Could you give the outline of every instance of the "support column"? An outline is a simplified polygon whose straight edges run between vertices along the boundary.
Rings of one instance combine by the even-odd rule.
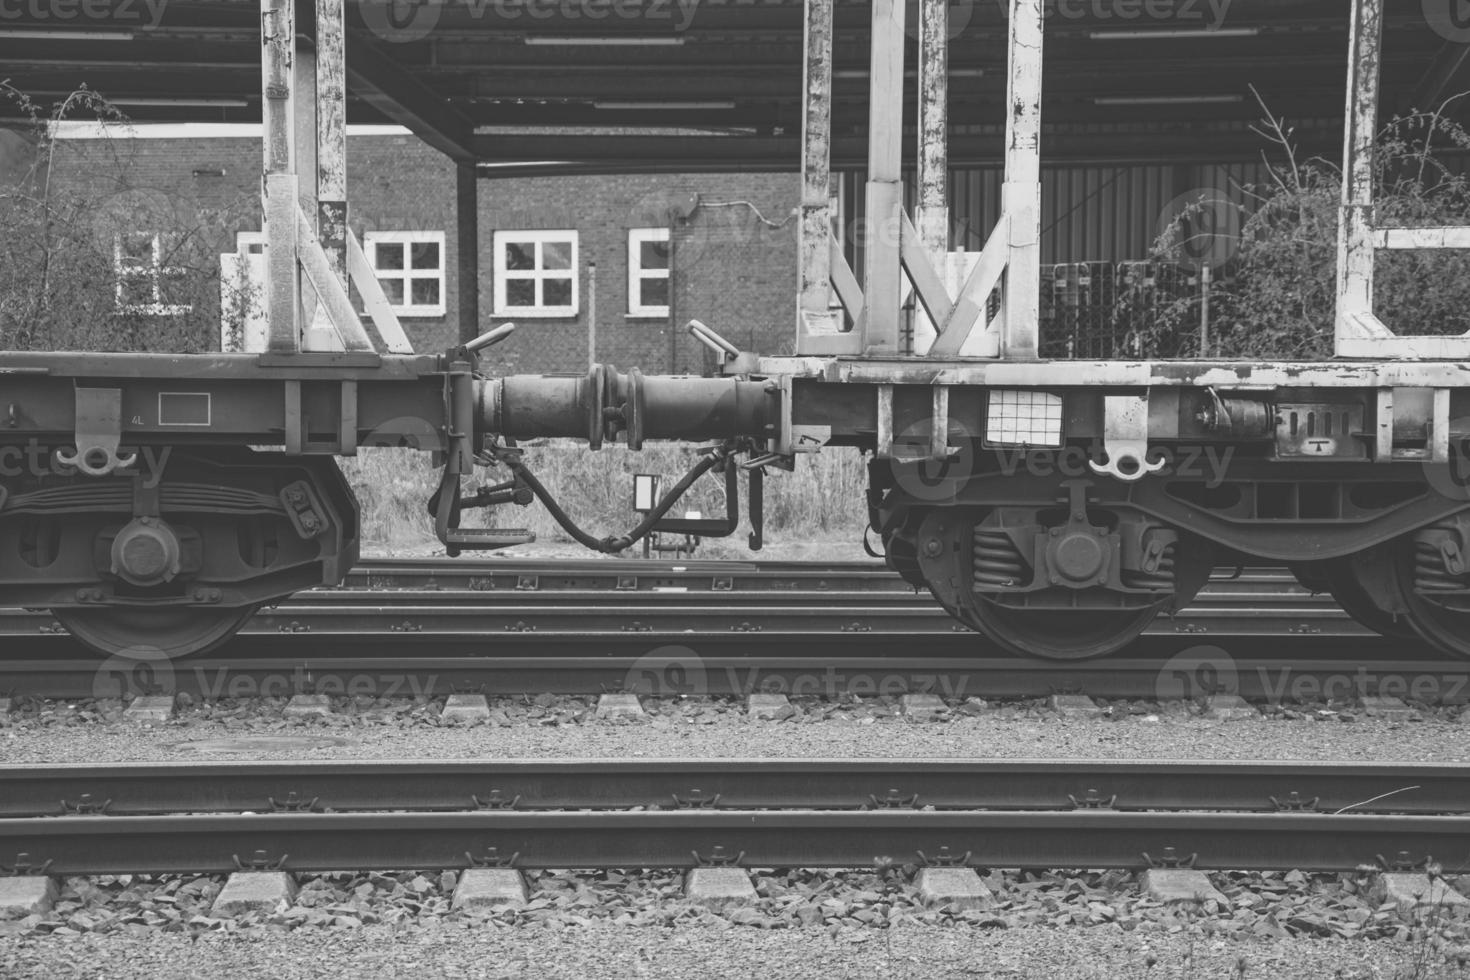
[[[263,55],[262,77],[263,147],[262,196],[267,249],[268,350],[273,353],[294,353],[300,350],[301,294],[296,250],[296,223],[297,195],[294,146],[294,126],[293,71],[295,20],[292,0],[261,0]]]
[[[947,205],[947,160],[948,0],[920,0],[919,79],[918,206],[916,216],[917,230],[936,272],[945,280],[949,246],[949,211]],[[926,354],[936,337],[936,324],[916,311],[912,353]]]
[[[1374,190],[1374,153],[1381,68],[1382,0],[1354,0],[1350,39],[1343,176],[1342,216],[1339,227],[1336,332],[1339,354],[1345,339],[1356,339],[1356,332],[1345,337],[1346,319],[1354,315],[1372,314],[1375,246],[1372,229]]]
[[[866,189],[867,232],[864,244],[864,306],[861,322],[863,353],[899,354],[899,326],[901,297],[900,234],[904,190],[901,176],[905,0],[873,0],[870,72],[868,174]]]
[[[1011,0],[1006,142],[1006,170],[1002,193],[1002,209],[1009,218],[1008,260],[1003,287],[1004,317],[1001,340],[1001,357],[1012,359],[1035,359],[1039,352],[1040,228],[1040,147],[1044,0]]]
[[[313,223],[308,232],[317,234],[319,164],[322,149],[319,145],[319,124],[320,74],[316,50],[308,43],[298,38],[293,69],[294,132],[296,180],[300,212]],[[302,315],[300,322],[302,328],[301,349],[310,352],[344,350],[343,345],[322,303],[311,288],[302,288],[300,295]]]
[[[830,309],[831,286],[830,163],[832,94],[833,0],[806,0],[804,32],[805,47],[804,68],[805,91],[802,131],[802,182],[798,239],[797,354],[859,353],[861,348],[858,333],[843,334],[841,316]]]
[[[332,270],[346,288],[347,284],[347,230],[349,217],[347,199],[347,150],[345,108],[346,74],[343,0],[317,0],[316,27],[317,34],[316,57],[317,102],[316,115],[317,164],[316,182],[317,202],[316,218],[318,236]]]
[[[479,281],[480,273],[478,219],[478,177],[475,163],[461,163],[456,167],[456,246],[457,254],[456,271],[460,343],[467,343],[480,335],[479,296]]]

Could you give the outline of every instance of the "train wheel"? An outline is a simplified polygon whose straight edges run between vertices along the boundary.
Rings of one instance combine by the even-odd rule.
[[[1441,594],[1436,598],[1429,598],[1422,587],[1425,583],[1419,577],[1420,569],[1416,567],[1416,558],[1427,557],[1417,553],[1420,541],[1403,542],[1391,551],[1384,549],[1392,602],[1404,610],[1403,617],[1419,637],[1437,650],[1459,658],[1470,659],[1470,604],[1470,598],[1464,592]]]
[[[1318,563],[1327,590],[1349,616],[1362,625],[1386,637],[1402,639],[1415,639],[1419,635],[1404,617],[1384,609],[1383,603],[1390,601],[1391,590],[1385,583],[1374,580],[1382,577],[1382,572],[1375,574],[1371,566],[1374,561],[1373,556],[1352,556]]]
[[[1076,661],[1101,657],[1116,652],[1136,639],[1168,604],[1168,600],[1140,608],[1103,610],[1093,609],[1067,610],[1007,607],[983,598],[961,611],[961,618],[984,635],[1014,653],[1058,661]]]
[[[159,653],[171,660],[213,649],[234,635],[255,613],[257,606],[228,609],[213,609],[194,607],[119,607],[105,608],[57,608],[52,611],[56,618],[77,640],[99,653],[126,655],[127,651]]]
[[[1313,593],[1327,593],[1331,591],[1331,583],[1326,574],[1324,567],[1327,563],[1322,561],[1308,561],[1304,562],[1288,562],[1287,567],[1301,586]]]

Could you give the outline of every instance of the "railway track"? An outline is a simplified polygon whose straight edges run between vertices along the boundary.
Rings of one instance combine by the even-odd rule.
[[[1470,774],[1464,767],[1434,766],[908,762],[670,761],[666,762],[372,763],[7,767],[1,771],[0,852],[48,862],[51,875],[229,871],[243,853],[262,866],[286,859],[290,871],[376,868],[453,868],[483,861],[527,868],[688,867],[728,860],[749,867],[869,867],[884,856],[899,863],[955,863],[986,867],[1135,868],[1186,858],[1207,869],[1349,871],[1388,855],[1458,857],[1470,832]],[[85,786],[112,801],[106,811],[57,815],[59,794],[80,793]],[[1317,796],[1316,807],[1282,812],[1271,802],[1294,794]],[[287,786],[299,787],[290,812],[262,813]],[[497,786],[501,805],[480,808],[475,797]],[[1110,790],[1120,798],[1110,807],[1089,800]],[[362,812],[307,812],[314,806]],[[704,788],[691,800],[693,778]]]
[[[249,654],[268,636],[275,647],[283,635],[314,646],[327,642],[322,638],[401,639],[405,633],[442,643],[470,643],[482,648],[485,637],[512,633],[532,643],[532,634],[564,636],[585,633],[713,634],[732,633],[962,637],[956,644],[970,648],[984,643],[958,625],[926,593],[919,593],[876,563],[824,566],[796,563],[586,561],[558,562],[377,561],[356,569],[341,589],[313,589],[260,611],[222,652]],[[1252,569],[1211,583],[1190,608],[1152,625],[1148,635],[1321,636],[1368,637],[1373,635],[1346,616],[1327,596],[1308,593],[1283,569]],[[6,647],[24,646],[51,656],[74,644],[47,612],[11,609],[0,612],[0,631],[14,638]]]
[[[1224,688],[1247,697],[1311,699],[1336,687],[1344,694],[1374,693],[1385,674],[1422,699],[1456,702],[1470,698],[1470,674],[1461,662],[1384,640],[1350,620],[1327,596],[1310,594],[1280,568],[1222,569],[1192,607],[1158,622],[1123,655],[1090,662],[1046,662],[1018,659],[957,626],[932,601],[877,564],[484,560],[375,560],[355,569],[342,589],[309,591],[259,613],[240,636],[211,654],[174,661],[116,657],[105,661],[79,648],[43,611],[7,610],[0,617],[6,644],[0,655],[0,689],[19,695],[80,698],[173,689],[202,697],[358,692],[376,696],[423,696],[464,691],[594,694],[623,688],[649,694],[745,694],[765,688],[797,693],[896,693],[928,691],[954,696],[1035,697],[1068,690],[1103,697],[1190,697]]]

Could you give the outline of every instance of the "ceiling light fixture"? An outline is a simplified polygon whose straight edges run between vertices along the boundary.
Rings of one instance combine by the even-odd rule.
[[[678,46],[685,44],[685,38],[681,36],[586,36],[580,35],[560,36],[528,35],[523,38],[523,43],[530,45],[552,46],[559,45],[584,46]]]
[[[1261,32],[1260,27],[1241,27],[1225,28],[1218,28],[1135,30],[1097,30],[1090,32],[1090,38],[1096,40],[1141,40],[1164,39],[1198,39],[1220,37],[1239,37],[1258,36]]]

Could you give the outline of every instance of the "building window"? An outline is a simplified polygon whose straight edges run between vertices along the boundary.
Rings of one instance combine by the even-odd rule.
[[[494,284],[495,314],[499,316],[548,317],[572,317],[578,315],[578,234],[574,231],[496,231],[494,235]]]
[[[186,270],[169,264],[170,254],[165,236],[147,232],[127,232],[114,236],[114,259],[116,302],[118,311],[125,314],[162,315],[183,315],[192,312],[192,304],[182,301],[187,299]]]
[[[378,231],[365,233],[366,252],[375,274],[394,313],[405,316],[438,317],[445,315],[445,237],[443,232]]]
[[[670,266],[671,249],[668,228],[631,229],[628,234],[628,312],[630,316],[668,318],[670,311],[670,291],[671,287]]]

